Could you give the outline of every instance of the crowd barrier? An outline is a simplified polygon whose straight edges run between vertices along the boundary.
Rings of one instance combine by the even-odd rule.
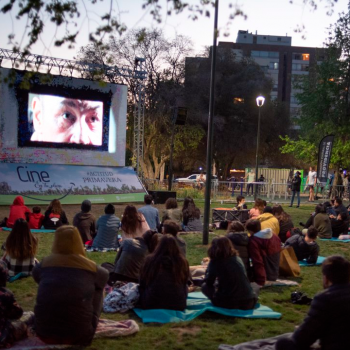
[[[235,198],[239,195],[245,196],[247,201],[253,201],[256,186],[258,197],[265,199],[272,202],[277,202],[282,201],[286,202],[290,201],[292,195],[291,184],[286,181],[277,183],[273,181],[248,183],[244,182],[221,181],[213,180],[211,186],[211,200],[216,201],[231,201],[235,202]],[[322,201],[326,201],[336,197],[339,197],[346,201],[350,201],[350,192],[348,186],[334,186],[317,184],[314,190],[318,200]],[[180,199],[190,196],[196,199],[204,199],[204,186],[194,182],[189,183],[183,182],[174,182],[172,186],[172,191],[177,191],[177,198]],[[157,179],[143,179],[144,186],[150,191],[161,190],[166,191],[168,188],[168,180],[161,181]],[[302,185],[300,194],[302,203],[309,199],[309,190],[306,185]]]

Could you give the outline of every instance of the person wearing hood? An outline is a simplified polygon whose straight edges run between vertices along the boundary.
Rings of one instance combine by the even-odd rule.
[[[82,239],[76,227],[66,225],[61,227],[56,230],[51,254],[36,265],[33,271],[33,278],[39,284],[36,303],[34,311],[35,315],[35,327],[38,337],[47,344],[65,344],[86,346],[90,344],[94,336],[102,308],[104,287],[108,279],[108,271],[86,257]]]
[[[248,234],[245,231],[244,227],[242,223],[238,221],[232,221],[228,226],[226,237],[229,238],[234,247],[238,252],[240,257],[244,264],[246,270],[249,276],[250,265],[249,260],[248,246],[249,240]]]
[[[186,307],[186,303],[188,292],[187,283],[190,275],[188,262],[181,252],[175,238],[167,234],[162,236],[154,252],[147,257],[140,274],[140,279],[139,290],[140,294],[139,305],[142,309],[165,309],[183,311]]]
[[[246,226],[246,230],[252,235],[249,239],[248,251],[253,265],[254,280],[258,285],[263,286],[266,281],[276,281],[279,273],[279,268],[281,245],[279,237],[272,233],[272,229],[268,228],[262,230],[260,221],[252,219],[247,221]]]
[[[278,219],[273,215],[273,211],[271,207],[267,205],[264,209],[263,214],[261,214],[258,218],[261,224],[261,230],[263,230],[267,228],[270,228],[274,234],[278,236],[280,231],[280,225]]]
[[[17,196],[14,200],[12,205],[10,207],[10,212],[9,217],[6,224],[8,228],[13,228],[14,225],[17,219],[27,219],[27,215],[31,213],[30,209],[26,206],[25,205],[24,200],[22,196]]]
[[[32,213],[29,214],[29,221],[28,221],[30,229],[39,229],[42,227],[43,219],[44,221],[44,216],[41,212],[41,208],[37,206],[36,206],[32,208]]]
[[[96,220],[94,216],[91,212],[91,202],[88,200],[84,200],[81,205],[81,212],[77,213],[74,217],[73,221],[73,225],[78,229],[84,244],[88,241],[92,240],[96,233]]]

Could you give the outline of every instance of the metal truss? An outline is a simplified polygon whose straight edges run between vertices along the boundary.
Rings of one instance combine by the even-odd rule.
[[[144,130],[145,83],[147,73],[145,67],[145,60],[142,58],[135,58],[135,63],[134,67],[122,66],[111,66],[72,60],[63,59],[40,55],[17,52],[0,48],[0,67],[16,69],[56,75],[87,79],[90,80],[104,80],[110,82],[117,82],[121,77],[125,81],[133,82],[135,86],[134,95],[135,108],[133,153],[138,174],[140,174],[140,161],[143,156]]]

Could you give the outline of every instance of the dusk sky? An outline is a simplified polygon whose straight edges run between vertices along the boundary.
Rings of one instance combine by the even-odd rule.
[[[232,3],[240,7],[248,17],[246,21],[242,18],[235,18],[230,26],[230,37],[225,37],[221,34],[218,41],[235,41],[239,30],[249,30],[250,32],[267,35],[292,36],[292,46],[301,46],[322,47],[327,37],[327,28],[337,20],[340,12],[347,11],[348,0],[338,0],[333,9],[333,15],[327,15],[328,9],[326,0],[317,0],[318,8],[315,12],[311,7],[303,4],[303,0],[295,0],[292,5],[288,0],[242,0],[238,1],[226,0],[220,0],[219,26],[222,30],[228,21],[229,11],[228,5]],[[172,38],[179,34],[188,36],[193,40],[194,54],[200,53],[204,47],[212,44],[213,10],[211,10],[211,17],[202,17],[196,21],[191,20],[187,11],[180,15],[166,16],[165,6],[166,0],[160,1],[164,11],[161,25],[157,24],[149,13],[141,9],[143,0],[114,0],[115,12],[119,14],[120,21],[126,25],[128,29],[145,27],[150,28],[155,27],[163,29],[166,37]],[[88,43],[88,32],[98,24],[98,17],[95,13],[102,14],[108,12],[109,2],[105,1],[94,6],[90,5],[88,21],[82,7],[81,12],[81,20],[78,24],[81,28],[76,49],[69,49],[65,47],[57,48],[53,46],[53,37],[55,29],[48,20],[45,33],[37,44],[33,46],[32,53],[70,59],[76,56],[77,50]],[[23,36],[23,44],[27,35],[23,35],[25,23],[18,23],[15,19],[15,13],[11,15],[1,16],[2,26],[5,30],[2,34],[0,40],[0,47],[9,49],[13,48],[8,42],[7,36],[12,28],[19,42]],[[306,26],[302,34],[293,32],[298,27]],[[189,0],[195,4],[200,0]],[[64,33],[64,28],[59,32]]]

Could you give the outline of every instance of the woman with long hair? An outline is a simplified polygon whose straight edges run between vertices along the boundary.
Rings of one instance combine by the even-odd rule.
[[[62,207],[61,202],[57,199],[53,199],[55,200],[52,200],[47,209],[44,216],[43,225],[45,229],[49,229],[54,230],[58,228],[63,225],[68,225],[69,223],[65,213]]]
[[[33,273],[33,278],[38,284],[38,290],[35,308],[35,329],[39,338],[47,344],[65,344],[86,346],[90,344],[95,333],[102,307],[103,291],[108,279],[108,272],[86,257],[82,239],[76,227],[66,225],[57,229],[52,247],[52,253],[35,266]]]
[[[141,237],[144,233],[150,229],[149,225],[142,214],[138,212],[135,206],[131,205],[127,205],[124,211],[121,222],[122,236],[123,239]]]
[[[264,207],[265,207],[264,202],[262,199],[258,198],[255,201],[254,206],[249,212],[249,217],[250,219],[254,219],[258,218],[262,213],[263,215]]]
[[[318,204],[315,209],[315,215],[313,221],[313,226],[317,229],[319,238],[329,239],[332,238],[332,228],[330,219],[328,214],[326,213],[326,209],[324,205],[320,204]]]
[[[181,252],[175,238],[167,234],[162,236],[154,252],[146,258],[145,263],[141,271],[140,278],[140,298],[139,302],[142,309],[166,309],[183,311],[186,307],[186,302],[188,291],[187,283],[189,278],[189,266],[187,261]]]
[[[257,301],[257,297],[252,288],[248,279],[243,262],[239,257],[230,240],[226,237],[215,237],[207,253],[210,259],[206,274],[205,282],[202,286],[202,291],[211,301],[216,306],[231,309],[239,309],[246,310],[253,309]]]
[[[286,242],[287,237],[287,233],[294,227],[291,217],[288,213],[286,213],[281,205],[274,205],[272,209],[272,214],[275,216],[279,223],[280,229],[279,235],[278,235],[282,243]]]
[[[32,271],[36,262],[35,256],[37,252],[38,243],[37,238],[33,236],[30,230],[29,225],[27,221],[23,219],[17,219],[11,232],[7,238],[5,245],[6,249],[3,259],[6,263],[9,271],[9,277],[13,277],[20,273],[24,276],[28,276],[32,274]]]
[[[178,204],[176,198],[168,198],[165,203],[165,210],[163,211],[162,220],[162,225],[166,220],[170,220],[175,221],[181,228],[183,215],[182,210],[178,208]]]

